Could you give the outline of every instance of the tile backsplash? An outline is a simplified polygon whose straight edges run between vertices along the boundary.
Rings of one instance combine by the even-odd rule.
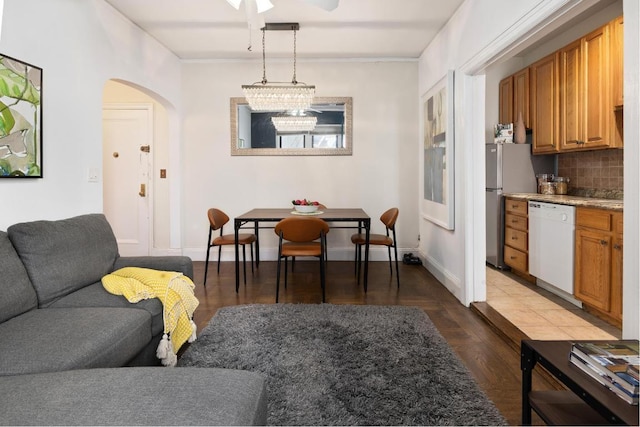
[[[558,154],[558,176],[570,177],[569,194],[590,196],[595,197],[622,198],[623,190],[623,149],[610,149],[581,152]],[[606,194],[597,194],[601,192]]]

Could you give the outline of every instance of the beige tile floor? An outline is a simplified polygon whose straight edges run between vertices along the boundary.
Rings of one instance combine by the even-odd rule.
[[[511,273],[497,270],[491,267],[487,267],[487,303],[532,339],[547,340],[562,340],[621,339],[621,333],[619,329],[588,313],[574,305],[547,291],[528,283]]]

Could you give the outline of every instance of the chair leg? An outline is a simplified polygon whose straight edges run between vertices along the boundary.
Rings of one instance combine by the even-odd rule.
[[[285,262],[284,271],[284,286],[286,290],[287,288],[288,265],[287,267],[288,260],[288,257],[284,257]]]
[[[326,283],[325,276],[325,268],[324,251],[321,251],[320,260],[320,275],[321,279],[322,297],[322,302],[325,303],[325,287]]]
[[[252,276],[254,273],[254,246],[252,242],[250,245],[250,248],[251,262],[251,266]]]
[[[388,250],[389,263],[390,271],[390,276],[394,275],[393,274],[392,263],[392,259],[391,246],[387,246]]]
[[[278,303],[279,291],[280,278],[281,266],[281,255],[279,250],[278,256],[277,269],[276,288],[276,298],[275,302]]]
[[[209,262],[209,256],[211,247],[208,241],[207,246],[208,246],[207,251],[205,265],[205,269],[203,282],[203,286],[206,287],[206,283],[208,270]]]
[[[396,270],[397,284],[398,290],[400,285],[399,276],[399,269],[398,260],[397,247],[394,239],[394,248],[395,256]]]
[[[357,263],[357,281],[358,285],[360,283],[360,279],[362,266],[362,245],[357,245],[358,250]]]
[[[246,286],[246,245],[242,245],[243,257],[243,267],[244,283]]]
[[[354,275],[357,276],[358,268],[358,244],[354,245],[355,250],[354,257],[355,262],[354,263]]]
[[[219,247],[218,255],[217,270],[218,275],[220,271],[220,268],[221,252],[222,246],[217,246]]]
[[[292,266],[291,271],[294,272],[295,264],[296,257],[294,256],[292,256]],[[286,260],[285,261],[286,263]]]

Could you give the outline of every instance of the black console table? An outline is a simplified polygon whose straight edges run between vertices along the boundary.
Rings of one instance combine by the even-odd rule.
[[[532,408],[548,425],[593,425],[614,424],[639,425],[639,408],[626,402],[588,376],[569,361],[572,343],[568,341],[550,341],[522,340],[521,345],[522,394],[522,425],[531,425],[531,412]],[[532,372],[536,364],[540,364],[570,390],[558,391],[532,391]]]

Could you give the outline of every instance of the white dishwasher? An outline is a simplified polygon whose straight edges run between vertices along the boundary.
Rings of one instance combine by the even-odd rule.
[[[546,289],[577,305],[582,304],[573,298],[574,272],[575,218],[575,207],[571,206],[533,201],[529,201],[528,207],[529,227],[529,273],[537,278],[537,285]]]

